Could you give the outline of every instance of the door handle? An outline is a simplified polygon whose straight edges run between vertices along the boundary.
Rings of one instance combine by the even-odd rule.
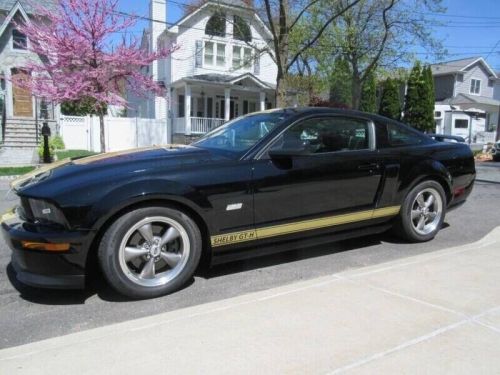
[[[380,167],[381,166],[377,163],[368,163],[366,164],[362,164],[358,166],[358,169],[361,170],[378,170]]]

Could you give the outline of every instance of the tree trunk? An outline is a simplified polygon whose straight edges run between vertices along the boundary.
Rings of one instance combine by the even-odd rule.
[[[104,118],[104,114],[101,110],[99,113],[100,129],[100,146],[101,152],[106,152],[105,133]]]
[[[352,96],[351,102],[351,106],[353,110],[359,110],[361,101],[362,87],[362,83],[358,76],[354,76],[353,75],[351,92]]]
[[[286,96],[287,91],[286,82],[284,77],[282,74],[278,73],[277,81],[276,94],[276,107],[279,108],[283,108],[287,106],[287,94]]]

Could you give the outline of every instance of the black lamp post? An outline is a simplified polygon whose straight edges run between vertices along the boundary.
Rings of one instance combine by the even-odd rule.
[[[51,131],[47,121],[44,121],[41,132],[43,137],[43,162],[46,163],[50,163],[51,161],[51,157],[49,147],[49,136],[51,135]]]

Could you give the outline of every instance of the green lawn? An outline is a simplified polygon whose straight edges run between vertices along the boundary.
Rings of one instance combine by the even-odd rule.
[[[68,158],[80,158],[82,157],[96,155],[97,153],[85,150],[65,150],[59,151],[55,151],[58,160],[62,160]]]
[[[6,167],[0,168],[0,176],[10,176],[21,175],[25,174],[34,170],[36,168],[33,166],[28,166],[24,167]]]

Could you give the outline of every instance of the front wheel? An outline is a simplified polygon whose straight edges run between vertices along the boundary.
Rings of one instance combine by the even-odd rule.
[[[441,185],[435,181],[424,181],[415,186],[407,195],[403,203],[395,229],[397,235],[412,242],[423,242],[434,238],[441,228],[444,221],[446,210],[446,198],[445,193]]]
[[[181,288],[192,276],[200,260],[202,249],[201,233],[193,220],[182,212],[174,209],[163,207],[147,207],[134,210],[124,214],[113,223],[106,232],[101,241],[98,253],[100,265],[106,278],[113,288],[122,294],[135,299],[156,297],[173,292]]]

